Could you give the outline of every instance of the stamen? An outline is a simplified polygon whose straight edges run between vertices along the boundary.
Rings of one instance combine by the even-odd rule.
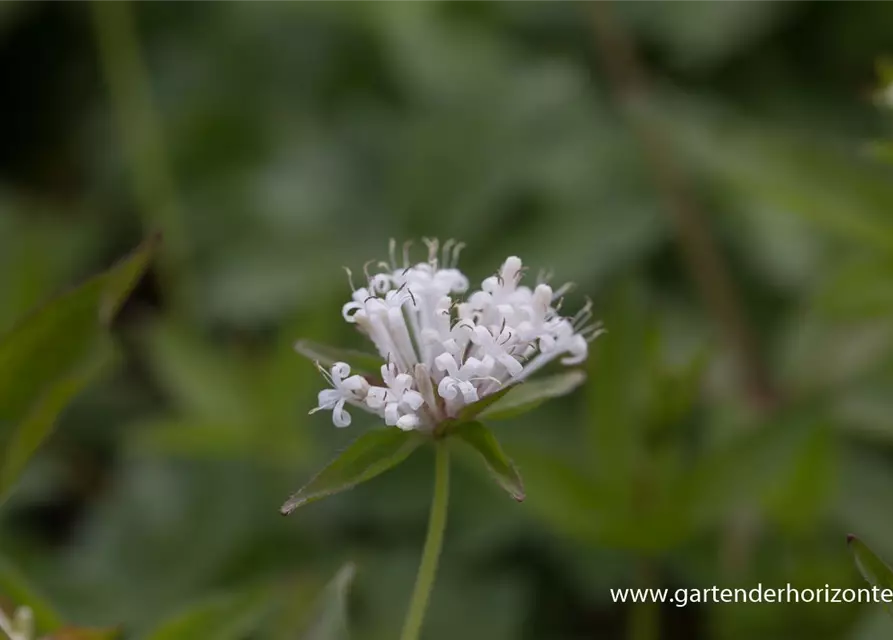
[[[572,318],[572,326],[576,329],[581,326],[582,326],[592,318],[592,309],[593,305],[591,300],[587,298],[584,305]]]
[[[458,264],[460,254],[463,248],[466,246],[465,243],[457,242],[453,248],[452,257],[452,267],[455,268]]]
[[[441,264],[443,268],[450,268],[449,257],[450,250],[455,242],[455,240],[451,238],[444,242],[441,248]]]
[[[436,238],[423,238],[423,243],[428,247],[428,262],[432,268],[437,268],[437,261],[439,242]]]
[[[313,362],[314,364],[323,377],[329,385],[334,387],[334,381],[329,371],[321,365],[318,360]]]
[[[553,277],[553,271],[545,269],[541,269],[538,275],[537,284],[547,284]]]
[[[349,285],[351,289],[352,293],[356,291],[356,289],[352,280],[352,272],[348,267],[344,266],[342,268],[344,269],[347,274],[348,278]]]
[[[553,292],[553,300],[561,297],[568,293],[574,289],[576,285],[572,282],[568,282],[563,285]]]
[[[364,264],[363,269],[364,274],[371,287],[372,276],[369,273],[369,266],[375,263],[375,259],[369,260]]]

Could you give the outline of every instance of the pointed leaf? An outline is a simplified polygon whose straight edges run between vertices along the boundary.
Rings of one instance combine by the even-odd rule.
[[[893,570],[876,555],[872,552],[870,548],[854,535],[848,535],[847,540],[848,546],[854,557],[857,568],[868,583],[881,589],[888,589],[893,590]],[[889,615],[893,616],[893,604],[885,603],[884,606]]]
[[[510,392],[520,386],[516,384],[514,385],[507,385],[495,392],[482,398],[479,400],[462,408],[455,422],[458,424],[474,420],[479,415],[488,408],[496,403]]]
[[[318,605],[313,619],[304,635],[302,640],[345,640],[349,637],[347,619],[347,601],[348,593],[356,571],[355,567],[351,562],[342,567],[327,587]]]
[[[295,343],[294,347],[297,352],[314,362],[318,362],[325,367],[329,367],[336,362],[345,362],[351,366],[352,373],[376,378],[380,376],[380,369],[384,362],[378,355],[349,349],[342,349],[302,339]]]
[[[52,431],[57,417],[69,403],[105,366],[109,362],[108,349],[99,348],[94,361],[87,363],[77,371],[51,385],[36,404],[32,412],[18,424],[6,446],[5,454],[0,457],[0,505],[5,500],[17,479],[24,469],[28,461]]]
[[[573,391],[585,381],[585,373],[581,370],[572,370],[544,378],[521,383],[508,388],[512,391],[499,397],[491,404],[482,410],[478,415],[489,420],[499,420],[514,417],[531,410],[547,400],[565,395]]]
[[[30,456],[50,433],[57,414],[90,380],[100,370],[103,359],[111,352],[107,348],[108,335],[107,327],[147,267],[158,242],[154,237],[109,270],[53,300],[24,319],[0,340],[0,428],[4,427],[0,450],[9,451],[0,470],[0,501],[15,480]]]
[[[483,424],[475,421],[466,423],[458,426],[455,431],[456,435],[480,454],[492,476],[501,487],[510,493],[515,500],[522,501],[526,498],[521,477],[513,462],[506,456],[492,432]]]
[[[370,431],[361,436],[307,484],[291,497],[280,509],[282,515],[287,515],[299,507],[306,504],[349,489],[386,471],[405,460],[425,439],[417,433],[403,431],[394,427]]]

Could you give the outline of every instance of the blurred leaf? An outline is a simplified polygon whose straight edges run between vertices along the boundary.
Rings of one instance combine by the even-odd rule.
[[[164,622],[156,629],[147,635],[145,640],[191,640],[197,638],[212,640],[238,640],[250,636],[257,628],[262,619],[273,606],[274,594],[271,589],[264,587],[249,589],[239,592],[206,600],[192,606]]]
[[[829,499],[838,483],[839,475],[836,460],[836,451],[839,444],[832,427],[824,416],[818,415],[812,421],[811,427],[803,440],[792,454],[789,462],[768,493],[766,502],[769,517],[782,526],[793,531],[806,532],[813,529],[818,518],[822,516],[829,504]]]
[[[250,383],[254,372],[251,367],[252,363],[220,348],[213,348],[209,342],[201,339],[188,329],[170,322],[154,325],[147,338],[145,352],[158,382],[177,405],[198,419],[234,422],[245,421],[251,417]]]
[[[649,108],[647,114],[672,135],[680,152],[687,156],[704,174],[720,181],[732,189],[739,202],[750,202],[771,210],[776,217],[784,213],[798,216],[833,235],[880,250],[889,255],[893,250],[893,227],[888,214],[893,197],[893,188],[884,167],[860,157],[853,151],[839,150],[831,142],[814,136],[799,137],[782,130],[710,112],[700,104],[664,102],[660,108]]]
[[[91,279],[79,287],[53,300],[23,320],[0,341],[0,419],[14,420],[28,410],[47,384],[67,373],[88,354],[147,267],[157,244],[157,238],[146,242],[108,271]]]
[[[731,1],[698,5],[666,5],[659,3],[638,6],[633,3],[620,3],[617,9],[630,24],[631,28],[652,46],[657,46],[665,58],[672,64],[680,65],[688,69],[710,69],[765,38],[791,9],[783,4],[761,4]]]
[[[800,521],[818,511],[828,499],[830,484],[823,481],[831,477],[830,461],[834,448],[827,442],[831,434],[826,421],[814,405],[807,403],[786,410],[767,422],[743,431],[715,449],[704,453],[699,462],[690,467],[680,481],[677,498],[681,515],[688,507],[692,511],[683,517],[690,518],[692,527],[715,522],[736,506],[778,507],[783,520],[798,514]],[[813,474],[816,469],[822,469],[817,479]],[[754,469],[761,471],[754,475]]]
[[[816,293],[818,308],[825,317],[863,320],[875,317],[882,318],[889,316],[893,307],[893,295],[888,284],[893,274],[893,260],[888,256],[861,255],[855,259],[839,261]]]
[[[324,367],[329,367],[336,362],[345,362],[351,366],[352,373],[379,378],[381,367],[384,363],[380,357],[376,355],[358,351],[333,347],[306,340],[300,340],[293,345],[296,351],[312,361],[317,362]]]
[[[538,406],[547,400],[565,395],[573,391],[585,381],[585,372],[578,370],[573,370],[543,378],[529,381],[508,387],[512,391],[502,396],[477,414],[482,418],[493,420],[507,419],[524,413]]]
[[[48,603],[16,568],[4,557],[0,556],[0,593],[8,597],[18,606],[27,606],[31,609],[34,616],[37,632],[48,632],[60,628],[63,623],[62,619],[52,606]]]
[[[598,342],[598,350],[587,362],[588,378],[584,395],[587,401],[586,433],[596,482],[605,487],[609,487],[619,503],[635,503],[635,486],[641,482],[635,477],[647,455],[645,434],[651,426],[649,412],[654,399],[651,392],[655,371],[660,365],[659,337],[654,316],[644,310],[648,308],[641,291],[633,284],[623,283],[606,304],[603,321],[609,332]]]
[[[886,56],[881,56],[875,61],[876,73],[881,83],[885,85],[893,84],[893,58]]]
[[[6,495],[29,458],[49,434],[58,413],[89,381],[99,368],[97,358],[105,353],[106,328],[148,265],[159,239],[154,238],[147,241],[130,255],[106,272],[54,300],[24,319],[0,341],[0,426],[4,422],[15,426],[0,479],[0,500]]]
[[[70,627],[64,627],[44,638],[47,640],[115,640],[121,637],[121,631],[117,629],[97,629]]]
[[[867,144],[866,149],[867,153],[872,157],[880,161],[888,163],[893,163],[893,143],[885,141],[875,141]]]
[[[316,614],[305,634],[302,636],[303,640],[347,640],[349,633],[347,618],[347,599],[349,590],[356,572],[356,568],[351,562],[342,567],[327,587],[318,605]]]
[[[605,539],[607,530],[616,524],[616,520],[607,508],[610,503],[607,493],[595,485],[592,477],[559,453],[548,452],[538,447],[517,447],[516,458],[524,469],[529,487],[527,506],[537,513],[551,526],[561,533],[588,542],[600,542]]]
[[[413,431],[405,432],[395,427],[388,427],[367,432],[357,439],[343,452],[308,483],[286,501],[280,510],[283,515],[287,515],[299,507],[312,502],[349,489],[378,475],[401,463],[419,446],[424,442],[424,438]]]
[[[880,589],[893,590],[893,570],[885,563],[866,545],[854,535],[848,535],[847,540],[848,546],[853,555],[857,568],[868,583]],[[884,603],[885,610],[893,617],[893,603]]]
[[[702,349],[680,366],[671,368],[658,364],[653,381],[654,388],[652,396],[653,410],[649,413],[648,420],[656,426],[675,427],[692,411],[698,397],[710,354],[708,350]]]
[[[515,465],[502,450],[497,440],[490,430],[482,423],[475,421],[459,425],[453,433],[478,452],[482,457],[490,473],[497,483],[511,495],[516,501],[522,501],[526,498],[521,477]]]
[[[32,412],[21,421],[7,444],[5,454],[0,462],[0,506],[5,501],[13,487],[15,482],[24,469],[28,461],[52,431],[57,417],[70,402],[104,368],[108,361],[108,349],[99,344],[95,358],[78,371],[50,385],[44,393]]]

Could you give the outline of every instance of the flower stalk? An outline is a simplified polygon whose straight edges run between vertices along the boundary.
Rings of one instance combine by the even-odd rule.
[[[445,441],[437,441],[435,448],[435,476],[433,497],[429,519],[427,536],[415,585],[400,640],[416,640],[419,636],[430,595],[434,583],[446,525],[449,489],[449,450]]]

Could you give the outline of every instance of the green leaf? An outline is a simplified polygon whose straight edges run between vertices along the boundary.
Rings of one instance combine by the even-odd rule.
[[[478,414],[482,418],[497,420],[506,419],[525,413],[538,406],[547,400],[565,395],[576,389],[584,382],[586,377],[584,372],[580,370],[572,370],[544,378],[522,383],[508,388],[512,392],[503,394]]]
[[[79,370],[50,386],[35,406],[33,411],[20,422],[7,444],[5,454],[0,460],[0,504],[2,504],[31,457],[52,431],[57,417],[69,403],[108,363],[107,350],[100,349],[93,361],[88,363]]]
[[[740,201],[735,209],[752,212],[771,210],[793,214],[841,239],[849,239],[867,251],[876,248],[888,255],[893,251],[893,227],[888,214],[893,188],[883,168],[847,152],[842,154],[834,142],[820,136],[802,136],[712,112],[693,102],[669,101],[648,107],[647,116],[665,129],[680,153],[706,174],[729,187]]]
[[[93,378],[109,355],[107,327],[148,265],[158,241],[154,237],[109,270],[50,302],[23,320],[0,341],[0,426],[6,425],[3,448],[7,451],[0,474],[0,501],[7,494],[30,457],[50,433],[57,416],[68,402]]]
[[[146,640],[190,640],[194,638],[201,638],[211,640],[237,640],[249,636],[256,631],[263,618],[274,606],[274,595],[269,587],[254,588],[205,599],[174,615],[146,636]]]
[[[285,502],[279,511],[286,516],[299,507],[312,502],[349,489],[386,471],[405,460],[425,439],[415,432],[405,432],[395,427],[369,431],[361,436],[308,483]]]
[[[53,607],[21,573],[11,564],[7,558],[0,556],[0,593],[7,597],[17,606],[27,606],[32,610],[37,631],[41,633],[49,632],[61,627],[63,623],[61,616],[55,611]]]
[[[455,422],[457,424],[472,421],[485,410],[496,403],[519,385],[507,385],[492,394],[488,395],[477,401],[462,408]]]
[[[854,558],[857,568],[868,583],[881,589],[893,589],[893,570],[885,563],[866,545],[854,535],[847,535],[847,544]],[[884,606],[889,615],[893,616],[893,604],[885,603]]]
[[[312,361],[317,362],[327,368],[337,362],[344,362],[350,365],[352,373],[376,378],[380,377],[380,369],[383,364],[382,358],[374,354],[354,350],[342,349],[306,340],[300,340],[293,345],[296,351]]]
[[[314,617],[303,636],[303,640],[346,640],[349,636],[347,620],[347,601],[348,593],[356,572],[355,566],[349,562],[341,568],[326,588],[324,593],[317,607]]]
[[[489,471],[499,485],[508,492],[516,501],[523,501],[525,497],[522,479],[514,463],[506,456],[492,432],[483,424],[477,421],[460,424],[453,433],[473,448],[482,456]]]
[[[682,474],[675,492],[676,509],[680,518],[687,519],[693,529],[710,525],[740,506],[757,507],[784,524],[808,526],[827,499],[831,487],[828,480],[832,475],[833,446],[832,433],[825,417],[811,403],[789,406],[766,422],[736,434],[721,445],[705,453]],[[760,474],[754,474],[753,469],[760,469]]]

